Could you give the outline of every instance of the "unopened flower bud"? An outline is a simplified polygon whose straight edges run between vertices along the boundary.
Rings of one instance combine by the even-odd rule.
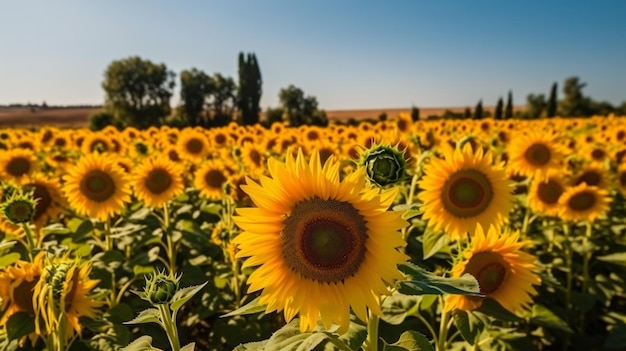
[[[404,180],[406,173],[406,162],[404,157],[404,153],[391,146],[385,145],[376,145],[366,151],[362,157],[360,164],[366,168],[366,173],[370,181],[380,186],[392,185]]]

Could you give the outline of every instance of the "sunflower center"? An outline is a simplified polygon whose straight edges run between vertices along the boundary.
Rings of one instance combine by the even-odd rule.
[[[551,155],[550,148],[543,144],[539,143],[535,143],[526,150],[524,154],[525,159],[530,163],[535,166],[543,166],[547,164],[551,159]]]
[[[594,171],[588,171],[586,172],[585,172],[580,176],[576,179],[575,185],[578,185],[582,183],[585,183],[590,186],[598,186],[601,182],[602,179],[600,174],[598,172]]]
[[[92,170],[83,177],[80,183],[80,192],[91,201],[99,202],[103,202],[109,199],[115,194],[116,188],[113,178],[105,172],[98,170]]]
[[[568,204],[569,208],[575,211],[584,211],[589,210],[593,208],[596,202],[596,196],[592,192],[584,191],[574,195],[569,199]]]
[[[37,201],[33,218],[35,221],[39,219],[53,203],[53,199],[48,190],[44,185],[38,184],[30,184],[25,186],[28,189],[33,191],[33,199]]]
[[[15,177],[19,177],[26,174],[30,171],[31,165],[28,159],[21,157],[12,158],[8,163],[6,167],[6,171],[11,175]]]
[[[215,137],[215,140],[218,145],[222,145],[226,143],[227,139],[225,135],[221,134],[217,134]]]
[[[549,182],[544,182],[539,184],[537,192],[538,198],[544,203],[552,205],[557,203],[560,197],[563,192],[563,188],[558,182],[551,180],[547,181]]]
[[[441,198],[444,208],[449,212],[457,217],[465,218],[480,215],[489,205],[493,197],[493,190],[491,182],[484,173],[474,169],[462,169],[452,174],[444,185]]]
[[[256,150],[254,150],[254,149],[250,151],[249,156],[255,166],[260,167],[261,167],[261,163],[262,161],[260,153]]]
[[[33,281],[24,281],[15,287],[13,294],[13,301],[20,311],[28,312],[29,314],[33,315],[34,311],[32,299],[33,295],[33,290],[37,283],[40,277],[34,277]]]
[[[65,305],[65,313],[69,312],[75,297],[81,277],[80,276],[80,271],[77,269],[75,269],[71,278],[71,286],[65,297],[64,301]]]
[[[604,151],[600,149],[594,149],[591,154],[592,158],[597,161],[600,161],[604,159],[605,155],[606,155]]]
[[[200,154],[203,148],[203,144],[199,139],[195,138],[188,140],[185,145],[188,152],[192,154]]]
[[[291,215],[285,219],[282,234],[282,254],[286,263],[291,270],[310,280],[329,283],[342,281],[354,275],[359,269],[364,259],[366,250],[367,230],[365,219],[352,204],[331,199],[327,201],[314,196],[314,198],[297,202],[292,208]]]
[[[474,254],[466,266],[465,273],[469,273],[475,277],[479,283],[481,293],[487,295],[497,291],[502,284],[506,277],[508,266],[506,262],[504,262],[500,254],[493,252],[486,251]]]
[[[172,177],[166,169],[160,168],[156,168],[151,170],[145,180],[145,185],[148,190],[153,194],[160,194],[164,192],[169,189],[172,183]]]
[[[216,189],[221,188],[222,184],[227,180],[223,173],[219,170],[211,170],[206,173],[204,178],[207,185],[212,188]]]

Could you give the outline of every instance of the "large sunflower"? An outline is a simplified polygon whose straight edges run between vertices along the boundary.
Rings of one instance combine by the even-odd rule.
[[[590,186],[585,183],[566,189],[559,199],[559,215],[563,220],[578,221],[593,221],[608,210],[611,199],[608,195],[608,191],[594,186]]]
[[[534,264],[536,257],[520,250],[530,242],[526,241],[519,242],[519,232],[510,233],[506,231],[501,234],[499,230],[492,226],[485,235],[482,226],[478,226],[471,240],[471,246],[463,254],[462,259],[454,265],[451,272],[453,277],[460,277],[464,274],[468,273],[476,278],[479,284],[481,293],[487,298],[492,298],[509,311],[516,312],[528,307],[532,302],[532,296],[537,294],[533,286],[541,284],[541,278],[534,272],[539,268]],[[444,308],[448,311],[456,309],[467,310],[473,310],[481,306],[484,297],[479,297],[456,295],[449,295]]]
[[[154,207],[161,207],[174,197],[182,193],[184,186],[182,176],[183,171],[181,166],[171,161],[162,155],[145,159],[134,171],[132,178],[132,183],[135,195],[138,199],[143,201],[147,206]]]
[[[33,262],[19,261],[12,265],[4,268],[0,273],[0,313],[2,317],[0,320],[0,327],[5,328],[6,322],[10,316],[17,312],[27,312],[29,315],[34,316],[34,309],[32,301],[33,295],[33,289],[37,283],[43,271],[43,263],[45,252],[41,252],[34,258]]]
[[[538,177],[544,179],[548,177],[550,173],[562,170],[561,162],[563,158],[563,153],[558,145],[554,136],[539,132],[540,133],[536,133],[517,136],[510,144],[507,151],[509,156],[508,166],[517,173],[529,177]]]
[[[462,149],[444,148],[444,159],[432,158],[430,163],[424,169],[425,176],[419,183],[419,187],[424,190],[419,193],[418,198],[422,203],[423,219],[428,220],[428,224],[436,230],[444,229],[453,238],[459,238],[467,232],[473,232],[477,225],[485,227],[492,225],[499,226],[507,220],[509,211],[512,207],[511,182],[507,178],[502,164],[492,165],[492,155],[488,152],[484,154],[481,147],[474,154],[470,144],[466,144]]]
[[[80,317],[94,318],[96,314],[96,309],[103,304],[102,295],[93,295],[93,289],[99,284],[99,280],[90,279],[91,266],[90,262],[81,262],[64,258],[53,258],[46,266],[39,281],[34,288],[34,295],[32,300],[36,312],[42,319],[36,318],[36,329],[38,334],[51,333],[60,329],[65,331],[65,343],[76,333],[81,334],[82,326],[79,321]],[[45,333],[42,327],[42,322],[45,327]]]
[[[37,160],[32,150],[18,148],[3,152],[0,157],[0,180],[7,180],[19,182],[25,177],[37,170],[38,166]]]
[[[125,205],[130,199],[130,185],[124,172],[116,163],[114,159],[97,154],[93,154],[83,157],[64,177],[65,183],[63,187],[63,191],[71,207],[80,214],[97,218],[104,221],[114,215],[121,213]]]
[[[195,162],[200,162],[206,157],[210,150],[206,135],[198,130],[187,128],[179,133],[179,138],[177,142],[177,150],[181,158]]]
[[[350,306],[360,320],[366,320],[368,307],[374,314],[381,314],[377,296],[389,293],[387,285],[402,277],[396,265],[406,260],[406,256],[397,249],[406,245],[397,231],[408,225],[398,212],[387,211],[397,194],[397,190],[388,190],[381,193],[366,186],[362,167],[341,181],[339,177],[339,163],[331,159],[322,166],[317,152],[313,153],[309,163],[305,161],[303,154],[299,152],[295,160],[288,151],[285,164],[270,158],[268,166],[272,178],[261,176],[260,185],[250,180],[244,188],[258,208],[238,208],[234,221],[244,231],[233,240],[239,247],[238,258],[249,257],[242,266],[259,266],[248,278],[249,292],[261,290],[260,303],[267,305],[266,312],[284,310],[285,319],[289,321],[299,314],[301,331],[314,329],[319,315],[327,329],[334,322],[341,326],[340,331],[346,331],[349,323]]]

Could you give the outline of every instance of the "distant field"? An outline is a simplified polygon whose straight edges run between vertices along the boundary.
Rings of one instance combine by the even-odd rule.
[[[58,108],[36,109],[31,111],[29,108],[0,108],[0,126],[6,127],[48,125],[62,127],[87,127],[89,116],[101,109],[94,107],[81,107],[79,108]],[[352,118],[356,120],[369,119],[377,119],[384,111],[390,119],[404,112],[409,114],[410,108],[387,108],[389,109],[337,110],[330,110],[326,111],[327,115],[329,119],[344,122]],[[420,108],[420,116],[423,118],[433,115],[442,115],[446,109],[456,112],[463,112],[466,107],[440,107],[438,108]],[[486,106],[484,110],[493,112],[494,107]],[[514,111],[523,110],[523,106],[515,106]]]

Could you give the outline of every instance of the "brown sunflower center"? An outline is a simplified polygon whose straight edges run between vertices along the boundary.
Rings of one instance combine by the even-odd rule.
[[[40,277],[34,277],[33,281],[24,281],[15,287],[13,294],[13,302],[19,309],[19,311],[27,312],[32,315],[34,314],[33,301],[32,303],[33,294],[33,290],[37,283]]]
[[[465,272],[469,273],[475,277],[479,283],[481,293],[487,295],[497,291],[502,284],[506,277],[508,265],[503,260],[500,254],[493,252],[480,252],[473,255],[466,267]]]
[[[290,269],[307,279],[328,283],[341,281],[355,275],[364,259],[366,250],[367,230],[365,219],[352,204],[331,199],[327,201],[314,196],[314,198],[297,202],[292,208],[291,215],[285,219],[282,234],[282,255]]]
[[[37,201],[33,218],[36,221],[44,215],[48,208],[53,205],[53,200],[51,195],[48,190],[44,185],[40,184],[29,184],[24,187],[33,192],[33,199]]]
[[[598,149],[594,149],[591,154],[592,158],[597,161],[601,161],[605,158],[606,154],[604,150]]]
[[[15,157],[8,162],[6,166],[6,172],[15,177],[19,177],[25,174],[29,173],[30,169],[31,169],[31,165],[30,161],[26,158],[22,157]]]
[[[104,202],[113,196],[116,190],[116,186],[112,177],[108,174],[100,170],[92,170],[85,174],[80,183],[80,190],[83,195],[91,201],[100,202]]]
[[[579,185],[580,184],[585,183],[590,186],[597,186],[601,183],[602,179],[602,176],[596,171],[590,170],[583,173],[576,179],[575,184],[575,185]]]
[[[528,162],[534,166],[538,166],[538,167],[546,165],[550,161],[551,157],[551,153],[550,149],[547,145],[540,143],[535,143],[526,149],[524,156],[527,162]]]
[[[544,182],[540,183],[537,189],[537,195],[540,200],[544,203],[552,205],[557,203],[560,197],[564,190],[562,186],[557,182],[553,180],[549,180],[548,182]]]
[[[185,145],[187,151],[192,154],[197,154],[201,153],[203,149],[203,145],[202,141],[196,138],[191,138],[193,139],[188,140],[186,144]]]
[[[596,198],[595,194],[590,191],[583,191],[573,195],[568,201],[567,204],[569,208],[575,211],[586,211],[592,209],[596,203]]]
[[[173,181],[171,174],[166,170],[162,168],[155,168],[150,171],[145,179],[145,187],[153,194],[161,194],[169,189]]]
[[[65,297],[65,313],[69,312],[75,297],[76,293],[78,290],[79,285],[81,278],[79,269],[75,269],[71,278],[71,286]]]
[[[180,161],[180,158],[178,152],[175,150],[171,150],[168,152],[168,156],[170,160],[176,162]]]
[[[251,160],[256,167],[261,167],[261,165],[262,159],[260,153],[256,150],[252,149],[249,154],[249,156]]]
[[[216,144],[221,145],[225,144],[227,140],[226,136],[223,134],[218,134],[215,136],[215,140]]]
[[[215,169],[207,172],[206,173],[204,177],[205,182],[208,186],[212,188],[217,189],[221,188],[222,184],[227,180],[226,176],[219,170]]]
[[[491,202],[493,195],[493,190],[491,182],[484,173],[474,169],[461,169],[452,174],[446,182],[443,187],[441,198],[443,206],[448,212],[457,217],[464,218],[476,216],[484,212]]]

